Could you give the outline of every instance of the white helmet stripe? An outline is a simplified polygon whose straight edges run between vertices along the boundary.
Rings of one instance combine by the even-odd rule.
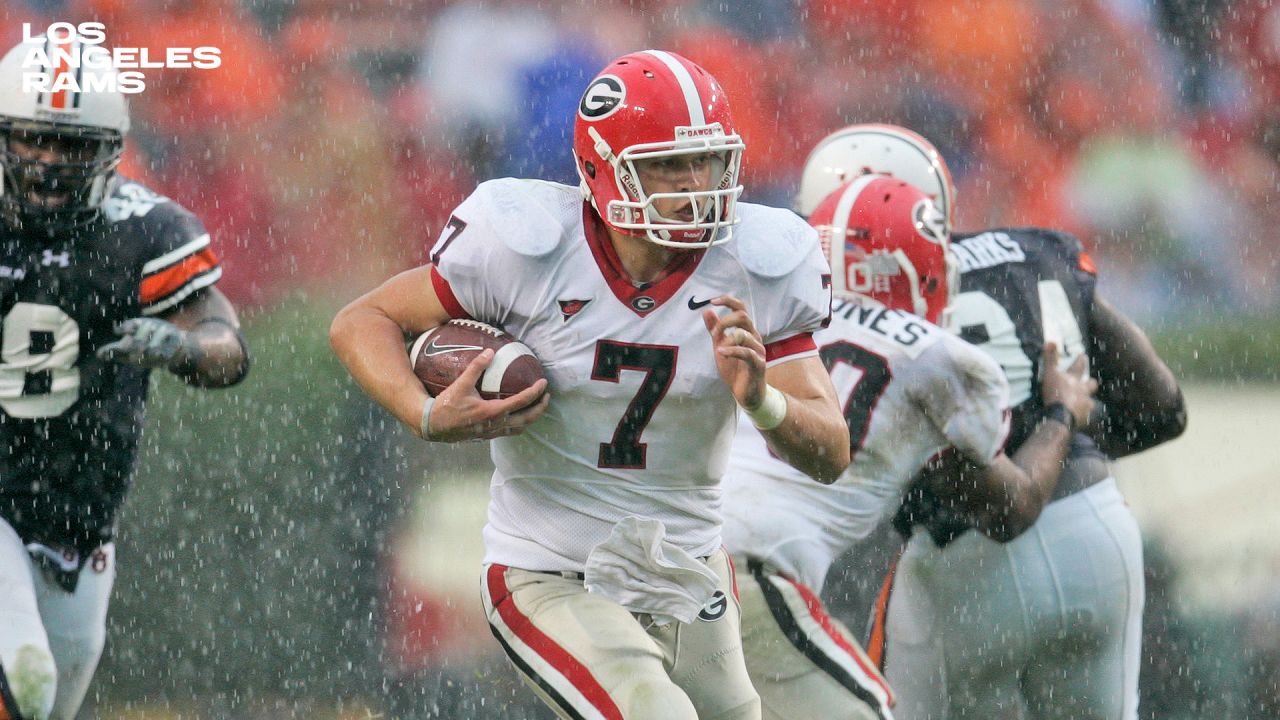
[[[919,275],[909,257],[901,248],[896,248],[892,254],[897,261],[900,267],[907,276],[911,292],[914,309],[913,313],[920,317],[926,317],[928,313],[928,306],[920,291],[920,282]]]
[[[690,118],[689,123],[691,127],[703,126],[707,124],[702,101],[698,93],[697,88],[687,68],[669,53],[657,50],[646,50],[645,52],[661,60],[672,72],[681,88],[684,95]]]
[[[830,262],[833,269],[839,268],[840,275],[835,278],[837,290],[851,290],[847,286],[846,267],[844,258],[848,233],[848,220],[853,207],[861,193],[869,183],[881,177],[876,175],[862,175],[848,185],[841,195],[833,214],[832,223],[836,230],[831,239]]]
[[[918,167],[929,169],[928,180],[916,187],[930,197],[948,220],[948,225],[951,217],[949,179],[944,171],[944,167],[939,167],[939,159],[934,158],[937,152],[924,138],[913,132],[903,130],[891,125],[883,126],[872,125],[865,133],[870,134],[880,134],[900,140],[919,156]],[[906,178],[899,177],[900,179],[912,182]]]

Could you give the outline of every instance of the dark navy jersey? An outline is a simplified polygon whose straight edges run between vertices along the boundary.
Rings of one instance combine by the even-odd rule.
[[[86,552],[109,538],[133,470],[144,411],[149,370],[96,358],[95,350],[117,339],[113,326],[130,317],[166,315],[217,281],[222,271],[209,246],[209,236],[197,218],[177,204],[126,178],[114,178],[102,216],[93,224],[60,237],[35,240],[11,230],[0,221],[0,322],[4,328],[0,365],[0,513],[27,542],[68,545]]]
[[[953,235],[952,245],[961,269],[960,293],[953,307],[954,326],[964,339],[984,350],[1002,366],[1009,382],[1014,415],[1007,452],[1012,455],[1034,429],[1041,411],[1039,376],[1041,350],[1046,342],[1055,342],[1060,349],[1061,367],[1065,368],[1080,355],[1087,353],[1097,272],[1078,240],[1070,234],[1041,228],[1008,228]],[[1089,438],[1077,433],[1071,454],[1101,454]]]

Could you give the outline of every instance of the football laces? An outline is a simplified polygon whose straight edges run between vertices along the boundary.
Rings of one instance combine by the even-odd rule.
[[[503,330],[489,324],[469,319],[454,319],[449,323],[469,327],[480,330],[494,337],[500,337],[506,334]]]

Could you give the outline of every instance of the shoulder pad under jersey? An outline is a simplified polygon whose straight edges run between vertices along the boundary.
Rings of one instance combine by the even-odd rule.
[[[209,242],[209,233],[196,215],[186,208],[140,183],[116,175],[109,196],[103,203],[103,215],[109,225],[129,238],[126,251],[143,259],[150,265],[163,257],[180,260],[190,253],[202,250]]]
[[[140,276],[137,290],[143,316],[162,315],[173,310],[219,280],[222,274],[219,259],[211,248],[210,235],[198,218],[191,211],[137,182],[118,176],[109,197],[104,203],[103,211],[124,256],[139,264]]]
[[[940,336],[942,343],[950,357],[955,368],[964,380],[966,386],[975,388],[987,386],[999,387],[1006,384],[1004,373],[999,364],[986,352],[957,336],[943,331]]]
[[[119,223],[134,220],[140,221],[153,216],[163,224],[167,216],[185,211],[176,205],[168,198],[135,181],[117,175],[113,180],[108,196],[103,202],[103,215],[109,223]]]
[[[1040,227],[1026,227],[1013,230],[1021,237],[1033,238],[1039,242],[1045,254],[1058,259],[1066,265],[1090,275],[1097,276],[1097,268],[1079,238],[1068,232],[1060,230]]]
[[[1083,248],[1081,241],[1071,233],[1061,230],[1042,227],[1014,227],[1005,229],[1005,231],[1020,240],[1024,238],[1037,238],[1043,245],[1071,253],[1079,253]]]
[[[799,216],[788,210],[740,202],[737,206],[741,221],[734,229],[734,238],[732,242],[736,247],[736,253],[743,266],[752,274],[768,278],[782,277],[794,270],[813,250],[818,241],[817,232]]]
[[[581,224],[582,196],[577,188],[545,181],[513,178],[503,178],[484,182],[477,187],[467,204],[475,203],[476,210],[484,215],[483,219],[511,250],[524,256],[536,257],[548,254],[558,246]]]

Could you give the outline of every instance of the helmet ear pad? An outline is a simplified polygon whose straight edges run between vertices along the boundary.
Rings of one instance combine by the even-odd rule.
[[[943,323],[958,286],[946,223],[940,211],[922,191],[904,182],[882,175],[865,175],[839,187],[819,204],[809,220],[819,232],[833,270],[832,291],[835,296],[869,298],[889,308],[909,312],[937,324]]]
[[[744,145],[736,132],[727,99],[717,81],[701,67],[678,54],[649,49],[619,57],[604,67],[588,85],[581,97],[575,121],[574,152],[583,194],[592,204],[605,224],[618,233],[641,237],[658,244],[681,249],[701,248],[727,241],[737,220],[736,201],[742,190],[738,182]],[[645,188],[640,169],[662,162],[695,162],[702,157],[722,161],[703,186]],[[673,217],[658,210],[659,204],[693,207],[692,219]]]

